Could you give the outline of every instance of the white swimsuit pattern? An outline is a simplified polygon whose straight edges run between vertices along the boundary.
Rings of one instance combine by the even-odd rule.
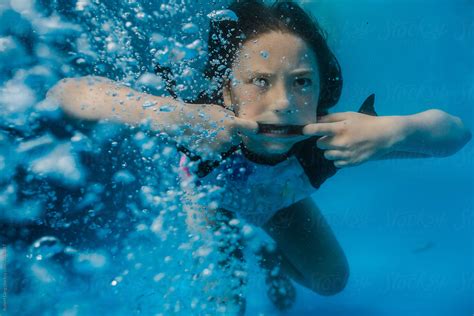
[[[212,197],[219,207],[233,212],[240,218],[254,225],[261,226],[273,216],[276,212],[297,202],[309,196],[317,190],[312,185],[296,157],[291,156],[284,161],[272,166],[254,163],[246,158],[239,148],[230,156],[224,160],[206,176],[198,179],[200,186],[206,187],[212,193]],[[180,160],[181,180],[189,179],[191,175],[188,168],[189,160],[183,153]],[[187,194],[194,194],[188,190]]]

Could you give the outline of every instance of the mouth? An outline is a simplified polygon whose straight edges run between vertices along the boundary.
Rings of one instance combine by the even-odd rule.
[[[304,133],[302,133],[304,125],[284,125],[270,124],[258,123],[258,128],[259,126],[258,132],[259,134],[263,134],[271,136],[284,137],[289,137],[298,135],[302,135]]]

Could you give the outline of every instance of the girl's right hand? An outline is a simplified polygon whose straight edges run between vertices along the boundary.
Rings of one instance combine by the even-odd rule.
[[[177,127],[179,129],[176,134],[176,139],[179,145],[183,145],[192,153],[201,157],[205,160],[220,160],[222,153],[226,152],[233,146],[240,144],[242,134],[247,135],[257,134],[258,130],[258,124],[254,121],[238,118],[233,112],[215,104],[187,104],[180,109]]]

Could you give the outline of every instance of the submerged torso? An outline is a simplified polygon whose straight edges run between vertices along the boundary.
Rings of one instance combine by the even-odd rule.
[[[202,199],[202,203],[217,202],[217,207],[232,211],[239,217],[255,225],[262,225],[272,217],[277,211],[289,206],[309,196],[316,191],[298,160],[295,156],[291,156],[287,159],[275,165],[266,165],[253,162],[247,159],[240,149],[226,159],[217,167],[204,177],[196,179],[198,186],[209,194],[208,199]],[[186,168],[189,162],[188,156],[182,155],[180,165],[182,179],[188,179],[191,175]],[[198,192],[186,192],[191,195]]]

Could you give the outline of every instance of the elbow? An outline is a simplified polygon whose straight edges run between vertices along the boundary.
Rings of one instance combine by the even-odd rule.
[[[64,78],[60,80],[53,86],[53,87],[49,89],[46,95],[46,99],[51,102],[55,102],[59,107],[63,107],[68,100],[68,94],[70,89],[71,91],[71,82],[72,78]]]
[[[47,93],[45,101],[49,104],[61,109],[65,113],[77,117],[86,119],[91,118],[95,118],[95,113],[89,109],[88,104],[90,104],[90,86],[99,79],[95,77],[87,76],[86,77],[74,78],[64,78],[57,82]]]
[[[58,81],[47,93],[47,98],[52,98],[52,97],[64,99],[67,95],[76,92],[74,96],[79,96],[86,92],[87,88],[89,88],[94,85],[98,83],[107,82],[108,79],[102,77],[94,76],[89,76],[69,78],[64,78]]]
[[[456,153],[462,149],[472,138],[472,134],[471,132],[463,123],[459,118],[455,117],[455,127],[452,129],[457,131],[456,136],[453,142],[452,141],[452,146],[451,150],[448,154],[448,156],[452,155]]]
[[[47,91],[45,98],[41,103],[40,109],[46,109],[50,111],[54,111],[58,109],[64,109],[64,85],[66,84],[65,79],[63,79],[59,81]]]
[[[70,83],[69,83],[67,77],[57,82],[54,86],[49,89],[43,102],[44,105],[51,109],[60,109],[65,112],[71,112],[71,106],[73,103],[68,92]]]
[[[65,88],[63,88],[67,81],[66,80],[68,79],[64,78],[60,80],[54,85],[54,86],[49,89],[46,95],[46,98],[50,100],[53,99],[57,99],[60,94],[60,90],[61,91]]]
[[[431,110],[437,118],[437,124],[444,133],[448,133],[449,136],[446,138],[446,145],[444,146],[444,150],[438,153],[438,156],[443,157],[447,157],[453,155],[462,149],[472,138],[472,134],[470,130],[466,127],[460,118],[449,114],[443,111],[439,110]]]

